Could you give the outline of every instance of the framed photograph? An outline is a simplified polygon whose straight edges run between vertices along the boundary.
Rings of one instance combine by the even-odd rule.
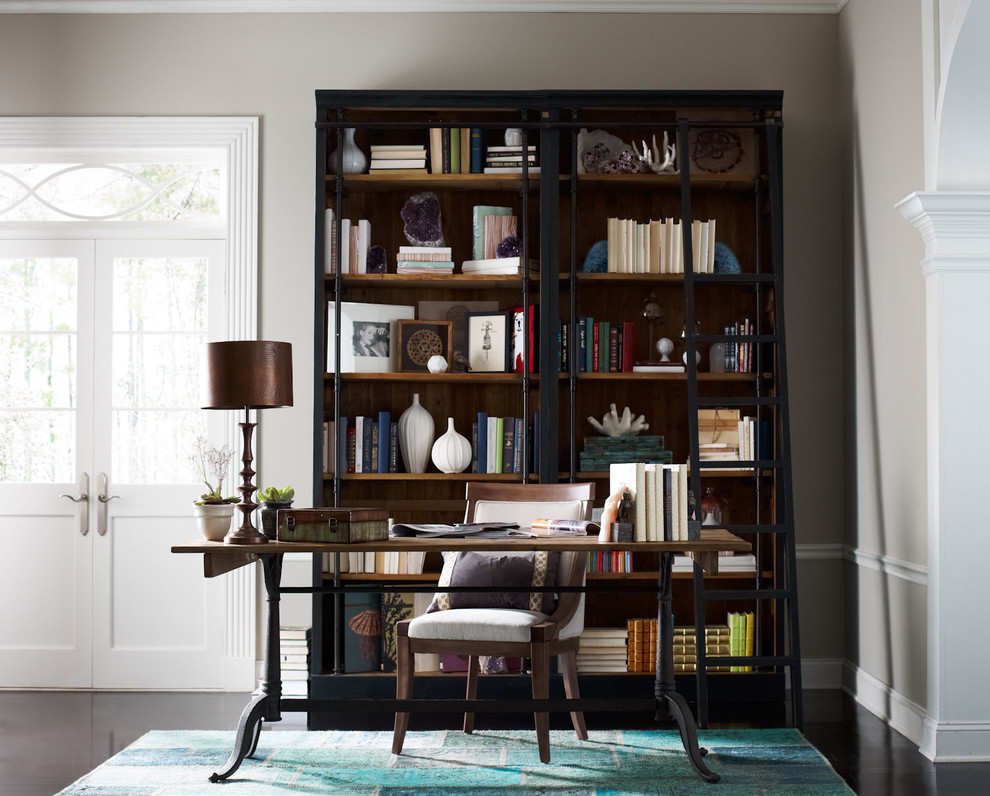
[[[417,307],[417,318],[421,320],[439,320],[450,321],[452,325],[451,355],[447,357],[449,365],[448,372],[465,372],[467,360],[466,353],[466,325],[465,316],[467,312],[488,311],[498,311],[498,302],[493,300],[480,300],[476,301],[419,301]]]
[[[451,354],[451,346],[452,324],[448,321],[420,320],[398,320],[399,359],[398,372],[428,372],[427,365],[431,357],[436,355],[443,356],[449,363]]]
[[[508,312],[470,312],[466,313],[466,336],[467,356],[470,369],[475,372],[508,372],[511,361],[511,318]]]
[[[415,310],[414,306],[341,302],[339,347],[341,372],[396,372],[398,364],[398,347],[397,324],[400,319],[414,319]],[[327,372],[334,372],[336,363],[335,326],[336,311],[334,302],[328,302]]]

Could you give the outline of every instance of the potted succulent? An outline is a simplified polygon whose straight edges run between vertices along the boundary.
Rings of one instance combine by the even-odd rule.
[[[208,541],[222,541],[229,530],[234,512],[234,504],[239,502],[239,496],[223,497],[222,492],[223,481],[226,477],[232,453],[231,449],[227,444],[220,448],[212,447],[203,436],[196,440],[193,453],[190,457],[207,489],[194,504],[194,513],[201,533]]]
[[[290,486],[281,489],[270,485],[258,492],[258,497],[264,506],[261,512],[261,518],[262,530],[266,537],[272,540],[276,539],[277,533],[277,509],[285,509],[291,506],[294,496],[294,489]]]

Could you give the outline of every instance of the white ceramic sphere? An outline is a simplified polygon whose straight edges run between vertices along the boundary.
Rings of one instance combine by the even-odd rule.
[[[427,367],[430,373],[437,374],[446,372],[448,367],[448,362],[442,355],[435,355],[430,357],[427,363]]]
[[[672,352],[674,348],[673,342],[669,338],[663,337],[656,342],[656,348],[661,357],[662,361],[669,361],[669,356]]]

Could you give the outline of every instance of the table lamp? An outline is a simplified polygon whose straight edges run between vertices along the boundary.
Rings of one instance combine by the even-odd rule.
[[[224,539],[226,544],[259,544],[267,542],[267,538],[253,524],[252,515],[258,504],[253,501],[255,472],[252,468],[253,457],[251,442],[256,423],[250,422],[249,410],[289,406],[293,403],[292,380],[291,343],[263,341],[226,341],[206,344],[206,359],[207,365],[203,395],[204,409],[244,410],[244,421],[240,423],[243,436],[243,448],[240,492],[241,500],[237,507],[242,513],[242,521],[238,528],[229,532]]]

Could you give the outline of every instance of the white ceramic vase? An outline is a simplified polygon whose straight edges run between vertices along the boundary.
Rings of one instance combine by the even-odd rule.
[[[207,504],[194,506],[194,512],[200,532],[207,541],[223,541],[230,528],[235,509],[234,504]]]
[[[354,141],[355,128],[345,128],[342,150],[343,155],[342,162],[342,173],[362,173],[367,169],[368,163],[367,157]],[[337,162],[337,152],[335,149],[328,157],[328,173],[336,174]]]
[[[398,421],[397,432],[399,446],[407,473],[424,473],[429,460],[434,434],[434,422],[432,417],[420,403],[419,393],[414,393],[412,405],[403,412]]]
[[[433,462],[442,473],[457,473],[462,472],[470,465],[472,453],[471,444],[467,438],[457,432],[454,427],[454,421],[451,416],[448,420],[447,431],[434,442],[431,455]]]

